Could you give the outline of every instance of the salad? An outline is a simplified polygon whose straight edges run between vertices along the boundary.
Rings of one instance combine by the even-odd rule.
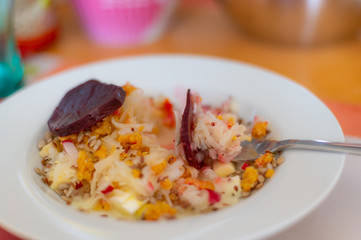
[[[103,216],[110,216],[121,219],[140,220],[150,220],[171,219],[183,216],[215,211],[237,203],[243,198],[250,196],[253,191],[262,188],[265,182],[273,176],[275,168],[285,160],[280,155],[267,152],[255,161],[234,162],[242,149],[241,142],[265,138],[269,133],[268,122],[256,119],[250,123],[243,122],[237,115],[237,104],[230,98],[218,106],[206,105],[197,93],[188,89],[185,107],[179,111],[169,99],[163,96],[154,97],[145,95],[141,89],[128,83],[121,87],[90,80],[68,91],[54,111],[48,122],[49,130],[38,144],[42,167],[34,169],[41,177],[42,181],[58,194],[68,204],[84,212],[96,212]]]

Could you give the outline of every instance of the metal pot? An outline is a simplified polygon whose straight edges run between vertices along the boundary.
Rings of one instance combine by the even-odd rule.
[[[255,36],[281,43],[309,45],[318,44],[336,40],[356,34],[361,29],[361,0],[221,0],[225,8],[235,22],[246,32]]]

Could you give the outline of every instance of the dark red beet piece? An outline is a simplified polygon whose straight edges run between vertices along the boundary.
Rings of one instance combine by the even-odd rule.
[[[123,104],[126,94],[122,87],[117,86],[110,84],[105,84],[95,80],[90,80],[68,91],[64,96],[48,121],[49,128],[52,133],[59,136],[67,136],[74,133],[77,133],[94,125],[99,121],[113,113],[116,110]]]
[[[202,165],[202,162],[198,161],[196,157],[196,152],[191,149],[193,125],[193,106],[192,97],[189,88],[187,92],[187,97],[186,104],[182,117],[182,119],[180,131],[180,140],[182,144],[185,156],[187,161],[189,165],[196,168],[197,169],[201,169]]]

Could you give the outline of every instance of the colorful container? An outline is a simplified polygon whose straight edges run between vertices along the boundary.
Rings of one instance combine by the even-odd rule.
[[[55,11],[54,1],[48,0],[16,0],[14,7],[14,19],[15,37],[19,48],[22,55],[25,56],[43,49],[48,46],[56,40],[58,33],[58,20]]]
[[[0,0],[0,100],[3,98],[8,96],[13,93],[20,88],[23,84],[22,77],[23,79],[23,68],[20,55],[14,39],[13,14],[13,0]]]
[[[110,46],[121,46],[138,45],[151,42],[161,35],[167,24],[176,4],[176,0],[72,0],[73,5],[89,36],[99,44]]]

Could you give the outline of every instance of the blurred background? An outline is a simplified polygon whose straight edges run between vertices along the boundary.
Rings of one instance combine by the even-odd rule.
[[[361,0],[51,0],[0,0],[0,99],[8,96],[20,88],[36,83],[57,72],[87,63],[106,59],[147,54],[193,54],[217,57],[240,61],[262,67],[286,76],[306,87],[319,97],[334,112],[347,137],[361,137]],[[18,239],[0,229],[0,239]]]
[[[23,85],[28,85],[59,71],[86,63],[105,59],[145,54],[177,53],[186,54],[198,54],[237,60],[263,67],[284,75],[298,82],[312,91],[332,109],[336,111],[346,105],[353,110],[361,107],[361,0],[173,0],[13,0],[0,0],[1,13],[0,58],[3,66],[0,75],[6,76],[4,66],[11,67],[11,77],[7,77],[8,92],[0,93],[0,97],[6,96]],[[340,121],[353,121],[354,118],[347,119],[341,114]],[[358,127],[354,127],[353,131],[361,132]],[[13,37],[15,45],[11,43]],[[350,132],[346,126],[345,131]]]
[[[56,71],[86,63],[110,58],[146,54],[171,53],[200,54],[237,60],[257,65],[285,75],[307,87],[322,99],[357,104],[361,104],[361,1],[351,0],[176,0],[14,0],[13,26],[15,30],[15,39],[21,54],[24,67],[24,84],[30,84]],[[10,0],[1,0],[2,3]]]

